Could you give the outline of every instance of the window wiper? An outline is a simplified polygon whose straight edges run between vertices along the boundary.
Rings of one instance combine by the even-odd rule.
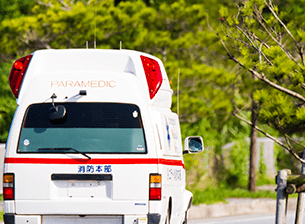
[[[83,152],[81,152],[73,148],[69,147],[70,148],[40,148],[37,150],[42,151],[46,151],[61,150],[71,150],[81,154],[89,159],[90,159],[92,158]]]

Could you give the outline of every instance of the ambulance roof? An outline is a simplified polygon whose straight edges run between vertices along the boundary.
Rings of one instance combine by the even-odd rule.
[[[111,79],[111,75],[119,78],[118,74],[132,75],[137,81],[145,101],[150,105],[154,106],[170,108],[172,91],[169,84],[168,78],[161,60],[151,55],[145,53],[129,50],[112,50],[90,49],[67,49],[63,50],[43,50],[35,51],[31,60],[23,81],[19,96],[17,102],[18,104],[23,101],[31,89],[34,91],[40,85],[44,87],[39,91],[43,92],[49,88],[60,87],[67,87],[66,89],[73,87],[78,87],[84,90],[104,85],[114,86],[115,82]],[[161,70],[162,78],[161,85],[153,97],[150,94],[150,86],[145,68],[143,58],[157,62]],[[76,82],[84,82],[85,79],[87,83],[83,86]],[[107,73],[107,80],[104,79]],[[102,78],[98,79],[99,75]]]

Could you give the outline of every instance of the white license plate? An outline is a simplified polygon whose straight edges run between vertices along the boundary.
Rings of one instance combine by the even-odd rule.
[[[42,224],[73,224],[100,224],[122,224],[123,217],[121,216],[86,216],[82,217],[78,216],[43,216],[42,219]]]

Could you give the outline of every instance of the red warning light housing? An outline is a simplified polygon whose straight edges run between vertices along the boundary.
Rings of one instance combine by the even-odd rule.
[[[146,77],[147,82],[149,90],[150,98],[152,100],[158,91],[162,83],[163,79],[162,80],[162,75],[160,67],[157,61],[153,59],[140,55]]]
[[[32,57],[32,55],[28,55],[26,56],[21,58],[15,61],[10,72],[9,79],[9,81],[10,87],[16,99],[18,97],[20,90],[24,77],[25,74],[29,64]]]

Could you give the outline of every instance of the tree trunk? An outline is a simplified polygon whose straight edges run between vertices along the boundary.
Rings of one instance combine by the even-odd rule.
[[[257,154],[258,147],[257,138],[258,140],[258,135],[257,130],[253,127],[257,125],[257,120],[258,116],[257,112],[258,106],[257,102],[253,99],[253,95],[251,96],[252,102],[252,110],[251,108],[252,116],[252,123],[253,125],[251,127],[250,146],[250,160],[249,173],[249,177],[248,190],[252,192],[255,192],[256,190],[256,172],[257,168],[256,164],[257,158],[258,152]]]

